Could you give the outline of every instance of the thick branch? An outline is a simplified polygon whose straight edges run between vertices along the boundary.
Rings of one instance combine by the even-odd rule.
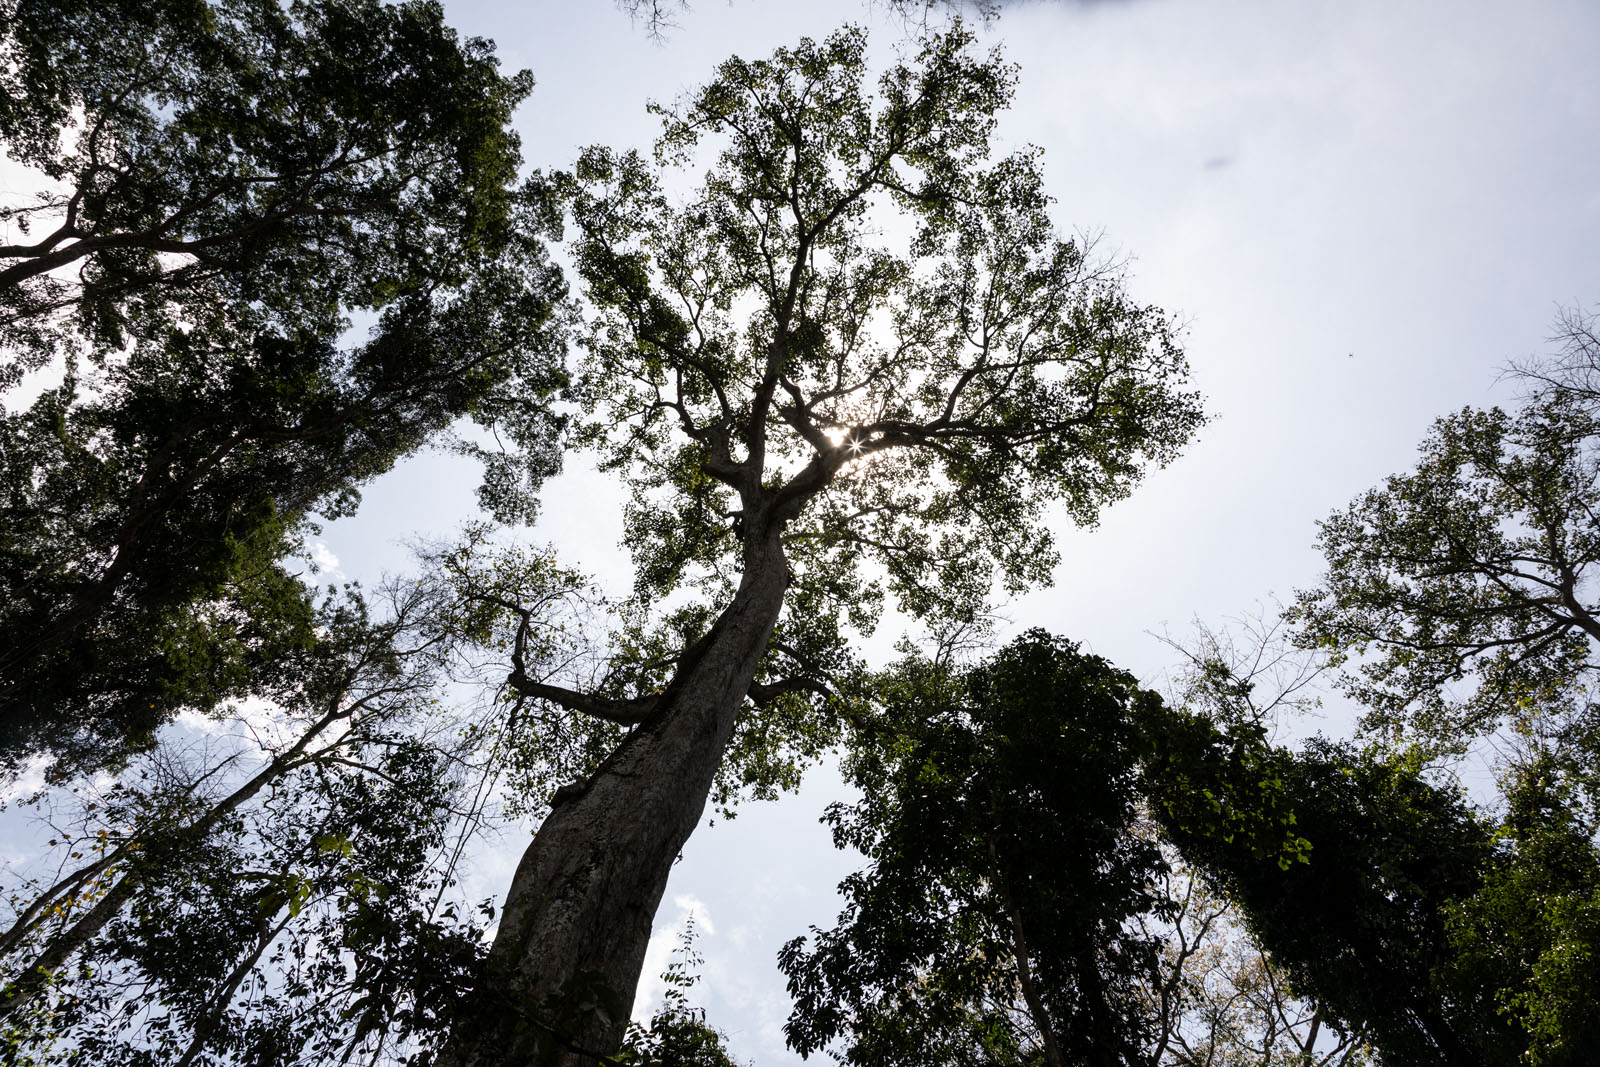
[[[833,694],[828,687],[813,679],[804,677],[792,677],[772,683],[753,683],[749,690],[749,698],[759,706],[767,705],[783,695],[794,692],[812,692],[830,698]]]
[[[645,722],[659,705],[659,695],[620,700],[582,693],[563,687],[535,681],[514,672],[507,680],[508,685],[521,696],[549,701],[564,708],[620,725],[631,726]]]

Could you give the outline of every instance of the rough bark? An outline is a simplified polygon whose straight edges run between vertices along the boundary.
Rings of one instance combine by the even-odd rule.
[[[744,573],[735,597],[704,638],[686,656],[655,713],[635,729],[580,788],[567,792],[544,822],[517,868],[489,957],[486,980],[479,983],[439,1059],[441,1067],[509,1067],[526,1064],[591,1067],[615,1052],[622,1040],[655,914],[674,861],[701,817],[716,772],[777,620],[788,579],[784,556],[775,532],[746,544]]]

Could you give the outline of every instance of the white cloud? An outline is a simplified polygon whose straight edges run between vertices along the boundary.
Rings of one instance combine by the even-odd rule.
[[[340,559],[328,546],[325,542],[318,540],[307,546],[305,551],[312,566],[311,571],[305,576],[308,584],[317,585],[327,582],[342,582],[347,578],[340,566]]]
[[[257,697],[247,697],[228,706],[227,714],[215,715],[188,708],[179,712],[174,721],[177,726],[206,736],[237,732],[240,727],[249,735],[269,745],[281,741],[290,723],[279,704]]]
[[[0,784],[0,804],[5,804],[17,799],[31,795],[44,787],[44,773],[54,761],[54,757],[49,755],[33,755],[27,762],[17,777],[8,782]]]

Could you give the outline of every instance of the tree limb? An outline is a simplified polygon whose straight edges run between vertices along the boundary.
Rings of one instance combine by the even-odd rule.
[[[507,680],[507,685],[522,696],[549,701],[567,709],[620,725],[631,726],[644,722],[657,708],[660,696],[654,695],[620,700],[582,693],[563,687],[535,681],[515,672]]]

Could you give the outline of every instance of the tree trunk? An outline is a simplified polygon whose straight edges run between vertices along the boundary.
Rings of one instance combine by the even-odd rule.
[[[1021,915],[1009,891],[1009,885],[1001,869],[996,848],[991,837],[986,843],[990,864],[990,875],[1011,928],[1012,942],[1016,975],[1029,1015],[1038,1031],[1048,1067],[1068,1067],[1054,1032],[1054,1025],[1032,978],[1032,963]]]
[[[657,711],[632,732],[570,799],[559,800],[537,832],[514,877],[484,975],[457,1020],[438,1061],[441,1067],[518,1067],[525,1064],[589,1067],[614,1054],[623,1038],[655,915],[673,864],[702,815],[713,780],[781,608],[788,578],[782,550],[775,531],[745,546],[744,573],[734,599],[702,640],[684,658]]]

